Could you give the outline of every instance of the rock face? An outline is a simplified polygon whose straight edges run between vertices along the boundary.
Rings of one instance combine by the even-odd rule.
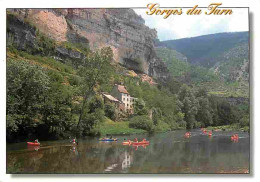
[[[28,21],[34,25],[43,33],[58,42],[63,42],[67,41],[73,43],[81,43],[93,50],[106,46],[110,46],[114,53],[114,60],[127,68],[147,74],[163,81],[166,81],[170,76],[166,66],[156,55],[154,45],[157,35],[156,30],[151,29],[144,24],[144,20],[131,9],[10,9],[7,10]],[[64,50],[60,50],[60,52],[64,52]]]
[[[37,49],[38,45],[36,43],[36,29],[23,21],[23,20],[18,19],[13,16],[8,16],[7,27],[7,45],[11,45],[15,44],[18,49],[25,51],[29,48],[36,49]]]

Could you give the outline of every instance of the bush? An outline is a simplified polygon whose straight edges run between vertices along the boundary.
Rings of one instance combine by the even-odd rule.
[[[154,127],[153,122],[148,116],[136,116],[132,118],[131,119],[129,125],[130,128],[142,129],[148,131],[148,132],[152,132],[154,131]]]
[[[166,123],[160,120],[159,120],[157,124],[158,125],[156,125],[154,130],[157,132],[165,132],[171,130],[170,126]]]
[[[144,115],[148,114],[148,111],[146,107],[145,103],[143,99],[137,99],[134,103],[134,111],[135,115]]]
[[[102,109],[98,108],[92,113],[84,113],[86,114],[82,116],[82,122],[79,130],[82,130],[78,133],[83,136],[87,136],[91,135],[92,136],[96,135],[100,135],[99,129],[100,127],[100,122],[101,124],[104,120],[104,113]]]
[[[69,80],[70,85],[75,86],[77,86],[81,84],[81,78],[79,76],[71,75],[68,77],[68,82]]]
[[[239,122],[240,127],[242,128],[248,126],[249,126],[250,122],[249,116],[247,115],[246,115],[242,118],[241,119]]]
[[[105,109],[104,107],[105,112],[105,116],[106,116],[112,120],[116,120],[116,113],[115,106],[111,104],[105,104]]]
[[[65,80],[64,79],[62,75],[62,74],[59,73],[59,72],[52,70],[48,70],[48,76],[50,77],[50,81],[52,82],[56,82],[61,83]]]

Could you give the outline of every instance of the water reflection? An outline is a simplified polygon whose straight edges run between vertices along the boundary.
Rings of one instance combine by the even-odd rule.
[[[149,146],[149,144],[144,144],[140,145],[132,145],[132,147],[136,150],[138,150],[139,147],[141,147],[145,149],[146,149],[147,146]]]
[[[38,151],[40,148],[40,146],[31,146],[29,145],[27,146],[28,150],[33,150]]]
[[[249,169],[249,135],[246,133],[239,133],[239,142],[235,143],[230,140],[231,133],[227,132],[214,132],[211,137],[205,136],[198,130],[193,130],[190,138],[184,138],[185,131],[180,131],[150,135],[140,135],[139,138],[146,138],[150,141],[150,145],[133,146],[123,145],[119,142],[99,142],[95,139],[91,138],[84,140],[79,140],[79,144],[75,146],[70,145],[68,141],[42,142],[42,146],[38,148],[29,148],[23,144],[7,145],[7,172],[10,173],[227,173],[237,172],[242,173]],[[123,141],[124,136],[118,137],[119,141]]]
[[[130,153],[125,151],[124,159],[122,163],[122,170],[126,170],[125,169],[130,167],[131,163],[133,163],[133,154],[131,157]]]
[[[127,170],[131,165],[133,162],[133,152],[123,151],[125,152],[121,152],[116,163],[114,163],[108,166],[104,171],[106,172],[119,171],[123,172],[127,172]]]

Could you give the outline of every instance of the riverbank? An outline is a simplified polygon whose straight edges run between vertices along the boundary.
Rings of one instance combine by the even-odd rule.
[[[236,131],[249,132],[250,130],[251,129],[247,126],[241,128],[241,127],[238,126],[240,125],[234,124],[233,125],[229,125],[217,126],[210,126],[206,128],[207,130],[220,131]]]
[[[131,128],[129,126],[129,121],[121,121],[115,122],[107,118],[106,118],[104,123],[102,124],[100,128],[100,132],[102,136],[109,135],[121,135],[138,134],[147,133],[147,131],[146,130]],[[210,126],[206,128],[207,130],[218,131],[234,131],[249,132],[249,130],[250,130],[248,126],[244,127],[241,128],[239,125],[235,124],[231,125],[214,126]],[[155,133],[169,132],[167,131],[170,131],[164,128],[161,130],[156,130]],[[179,130],[184,129],[186,128],[179,128],[175,130]]]
[[[134,134],[147,133],[147,131],[140,129],[129,128],[129,121],[123,121],[115,122],[107,118],[106,118],[104,123],[101,125],[100,130],[101,135],[117,135]]]
[[[148,131],[142,129],[130,128],[129,125],[130,121],[113,121],[106,117],[104,123],[101,124],[100,128],[100,132],[102,136],[107,135],[122,135],[137,134],[148,133]],[[168,125],[166,124],[160,124],[162,125],[155,126],[153,130],[153,133],[162,133],[170,131],[170,129]],[[182,130],[186,128],[179,127],[175,129],[178,130]]]

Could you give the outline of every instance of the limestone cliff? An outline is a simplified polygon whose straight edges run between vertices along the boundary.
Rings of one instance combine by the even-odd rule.
[[[58,42],[63,42],[80,43],[93,50],[106,46],[110,46],[114,53],[114,60],[127,68],[142,72],[166,82],[170,75],[165,64],[157,57],[155,52],[154,43],[157,37],[157,33],[155,29],[151,29],[144,24],[144,20],[131,9],[8,9],[8,11],[13,13],[22,19],[32,23],[41,32]],[[60,48],[55,51],[61,53],[65,51]],[[78,58],[82,58],[79,54]]]

